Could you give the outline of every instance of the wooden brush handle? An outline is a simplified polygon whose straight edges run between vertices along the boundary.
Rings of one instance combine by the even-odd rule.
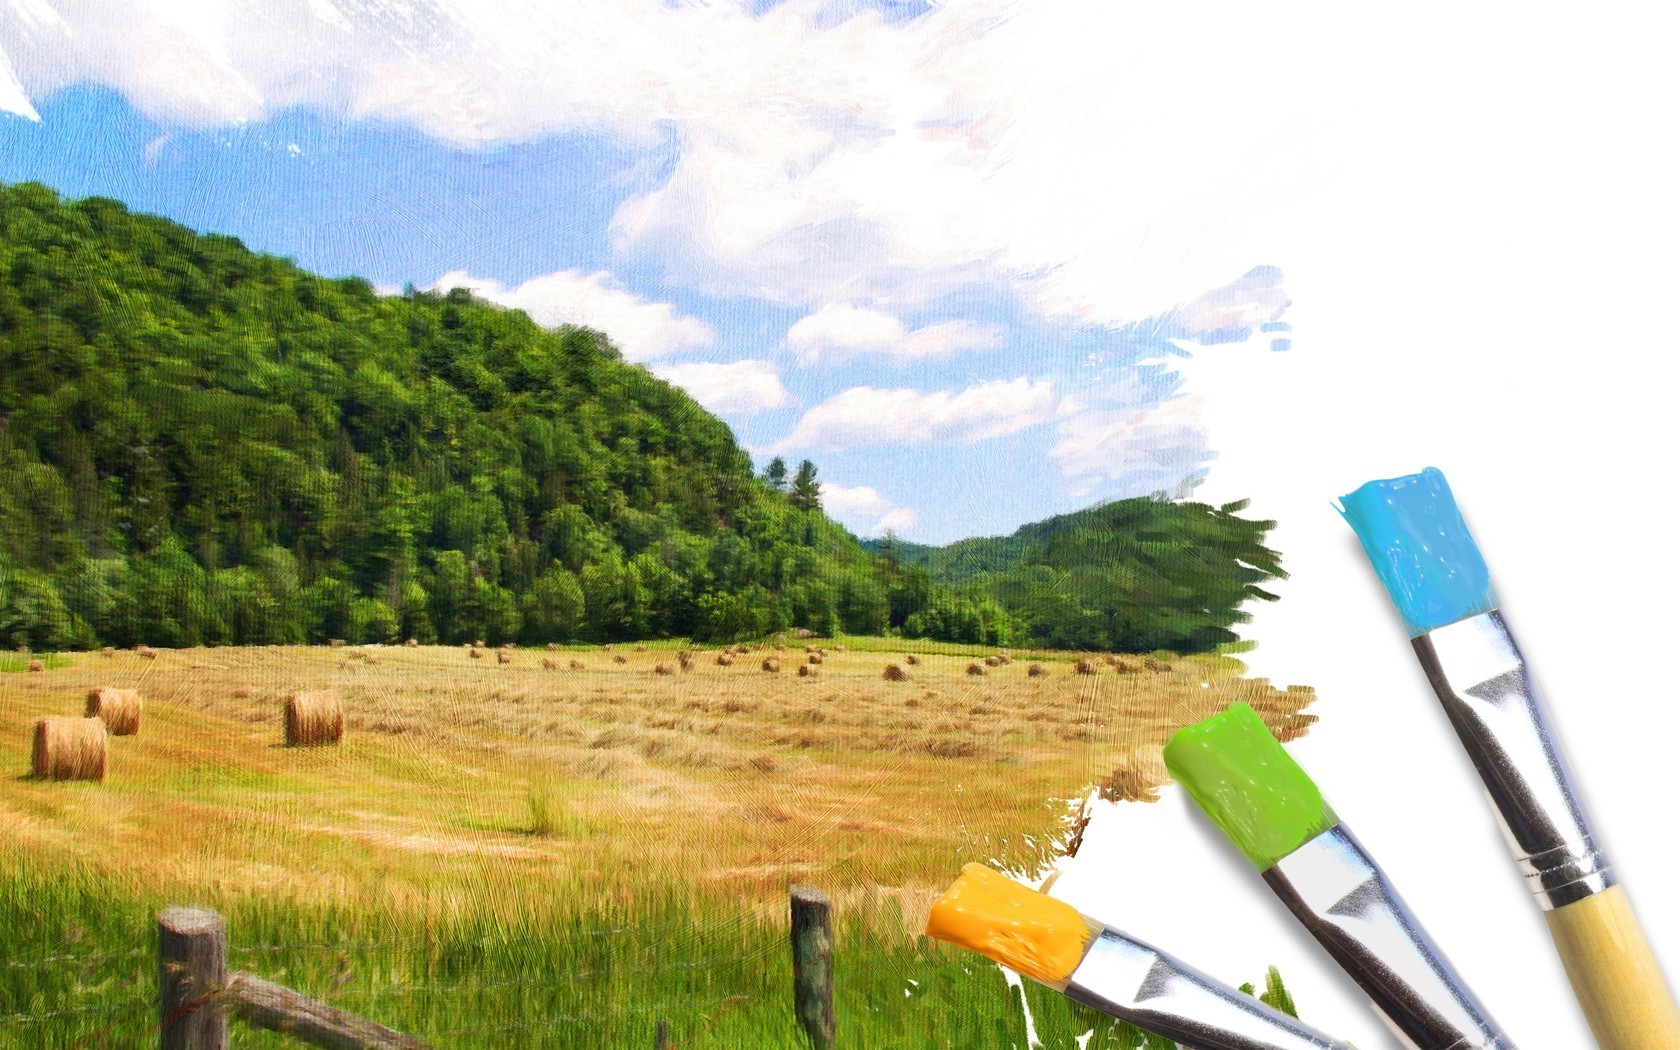
[[[1675,1050],[1680,1047],[1680,1013],[1622,888],[1618,885],[1544,914],[1575,994],[1601,1050]]]

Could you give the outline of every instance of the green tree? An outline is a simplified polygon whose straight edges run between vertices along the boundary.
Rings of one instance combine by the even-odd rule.
[[[802,460],[792,483],[788,499],[790,504],[798,509],[808,511],[819,511],[821,507],[821,487],[817,480],[817,469],[810,460]]]
[[[558,562],[553,562],[537,579],[530,594],[524,599],[522,639],[531,644],[555,641],[569,641],[579,636],[585,625],[585,596],[578,578]]]

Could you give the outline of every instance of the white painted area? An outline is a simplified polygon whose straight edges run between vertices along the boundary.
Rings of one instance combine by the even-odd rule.
[[[1292,750],[1518,1045],[1538,1047],[1592,1046],[1535,904],[1522,886],[1472,770],[1417,666],[1398,618],[1331,500],[1367,480],[1438,466],[1446,472],[1529,659],[1598,827],[1667,973],[1680,978],[1680,897],[1669,885],[1680,862],[1672,799],[1680,715],[1672,691],[1677,569],[1671,538],[1677,336],[1670,316],[1680,275],[1677,161],[1671,136],[1652,134],[1677,91],[1663,31],[1623,8],[1575,19],[1413,9],[1381,26],[1364,26],[1368,67],[1326,89],[1358,92],[1364,116],[1347,130],[1340,173],[1307,186],[1273,217],[1270,258],[1288,274],[1295,348],[1279,355],[1259,344],[1200,353],[1185,369],[1218,456],[1200,499],[1253,498],[1251,514],[1279,521],[1273,539],[1292,578],[1276,587],[1283,600],[1254,608],[1252,671],[1318,689],[1320,723]],[[1275,962],[1308,1019],[1371,1050],[1399,1046],[1361,1007],[1347,982],[1328,969],[1246,864],[1175,791],[1156,806],[1130,804],[1095,817],[1081,856],[1054,892],[1233,981],[1256,979]]]

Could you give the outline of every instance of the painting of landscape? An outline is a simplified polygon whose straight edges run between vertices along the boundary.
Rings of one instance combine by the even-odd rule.
[[[205,27],[153,12],[111,22],[40,4],[0,34],[0,940],[0,1046],[149,1047],[208,1017],[230,1024],[234,1046],[636,1047],[1167,1046],[920,934],[928,906],[966,861],[982,861],[1034,881],[1079,847],[1092,805],[1146,805],[1167,778],[1159,748],[1175,730],[1244,700],[1286,741],[1308,730],[1313,690],[1245,675],[1238,629],[1286,570],[1245,502],[1200,503],[1195,491],[1213,456],[1171,363],[1203,348],[1249,342],[1289,350],[1282,273],[1252,262],[1105,300],[1076,260],[1004,256],[948,222],[939,234],[840,178],[853,162],[918,171],[906,142],[947,148],[921,187],[945,185],[999,129],[972,102],[988,89],[969,69],[1002,21],[918,4],[785,4],[529,15],[528,32],[603,72],[695,30],[733,43],[702,61],[704,99],[616,70],[611,94],[532,59],[511,22],[445,9],[313,4],[266,23],[227,11]],[[824,894],[831,925],[833,1036],[795,1009],[790,891]],[[172,998],[166,910],[185,906],[221,916],[226,970],[203,997]],[[381,1035],[324,1043],[233,994],[266,981]],[[865,50],[891,73],[828,99],[832,63]],[[891,86],[912,74],[949,89],[902,113]],[[301,27],[316,34],[286,70],[265,55]],[[754,73],[720,64],[745,54],[782,77],[769,104]],[[487,51],[463,73],[452,25]],[[774,183],[756,196],[726,177],[751,171]]]

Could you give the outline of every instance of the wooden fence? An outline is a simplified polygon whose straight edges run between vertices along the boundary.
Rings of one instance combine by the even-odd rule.
[[[220,914],[206,909],[173,906],[159,914],[160,1050],[228,1050],[229,1018],[289,1035],[328,1050],[431,1050],[425,1043],[246,972],[228,972],[225,922]],[[790,917],[794,980],[794,1011],[814,1050],[831,1050],[835,1040],[832,977],[832,942],[829,898],[817,889],[797,885],[790,888]],[[654,1050],[668,1050],[669,1038],[667,1022],[660,1020],[655,1031]]]
[[[425,1043],[250,974],[227,971],[225,922],[218,913],[204,909],[172,907],[159,914],[160,1050],[227,1050],[229,1015],[251,1024],[290,1035],[328,1050],[430,1050]]]

